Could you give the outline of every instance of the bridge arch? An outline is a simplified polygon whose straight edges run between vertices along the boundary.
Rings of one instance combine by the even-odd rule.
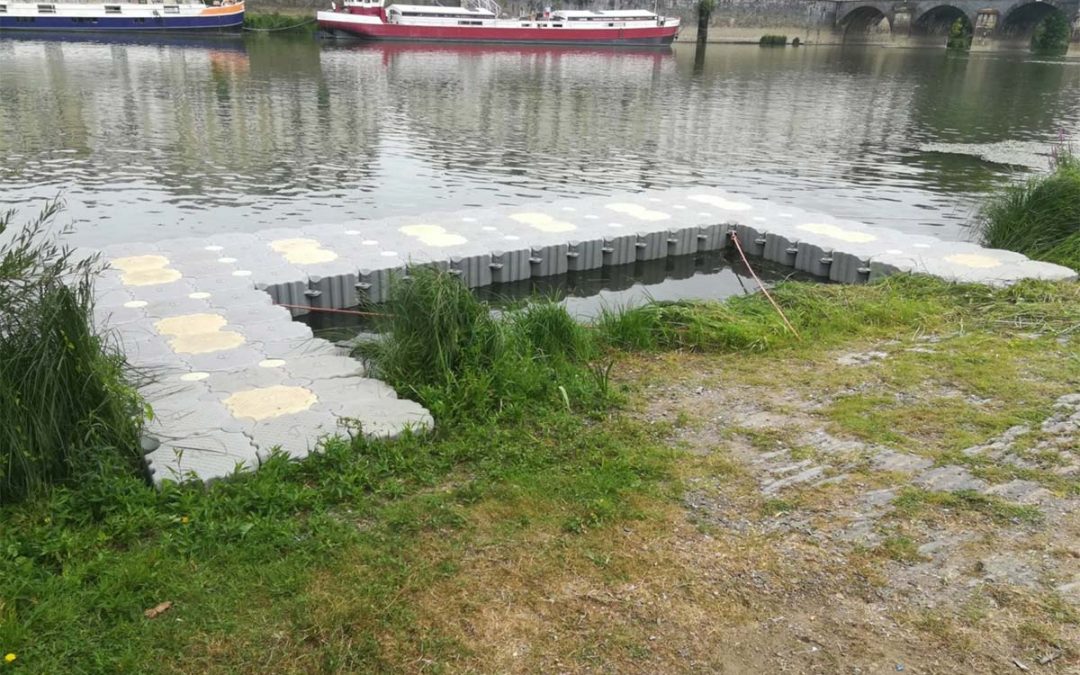
[[[935,6],[925,11],[916,17],[913,23],[913,32],[920,35],[939,37],[943,38],[948,36],[953,25],[957,20],[961,20],[969,32],[973,31],[974,19],[958,7],[951,5],[944,4]]]
[[[1019,4],[1009,9],[1002,19],[999,28],[1000,37],[1011,40],[1030,39],[1035,27],[1045,19],[1054,14],[1060,14],[1067,22],[1071,18],[1059,8],[1049,2],[1038,0]]]
[[[879,8],[873,5],[862,5],[852,9],[839,20],[838,25],[843,36],[843,43],[857,43],[878,42],[889,39],[891,32],[891,24],[887,15]]]

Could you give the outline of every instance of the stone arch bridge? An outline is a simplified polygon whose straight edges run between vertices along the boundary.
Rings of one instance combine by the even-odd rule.
[[[1026,47],[1037,24],[1053,13],[1060,13],[1073,27],[1072,42],[1080,42],[1080,0],[927,0],[915,2],[880,0],[837,0],[834,29],[845,42],[880,42],[884,41],[935,44],[944,44],[953,23],[958,19],[966,22],[973,32],[973,47],[1005,46]]]

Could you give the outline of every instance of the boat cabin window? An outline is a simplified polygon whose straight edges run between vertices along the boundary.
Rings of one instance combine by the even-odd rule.
[[[597,22],[626,21],[637,21],[652,20],[656,17],[652,14],[644,15],[617,15],[613,13],[594,16],[576,16],[556,15],[555,19],[570,21],[584,21],[588,22],[593,21]]]
[[[52,14],[56,12],[55,5],[48,4],[40,4],[37,6],[39,14]]]
[[[412,12],[406,11],[401,13],[402,16],[438,18],[459,18],[463,15],[459,13],[443,13],[421,12]]]
[[[7,13],[7,6],[2,4],[0,4],[0,13]]]
[[[180,9],[178,5],[164,5],[164,13],[178,14],[180,13]]]
[[[471,25],[482,26],[484,22],[477,20],[459,20],[457,25]]]
[[[120,14],[122,11],[120,5],[105,5],[105,14]]]

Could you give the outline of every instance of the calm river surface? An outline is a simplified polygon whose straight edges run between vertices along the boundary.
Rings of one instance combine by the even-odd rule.
[[[896,228],[961,239],[978,196],[1026,171],[1043,167],[1049,144],[1060,131],[1080,135],[1080,61],[993,54],[954,57],[941,51],[853,48],[762,49],[755,46],[710,46],[704,63],[696,67],[692,45],[679,45],[670,53],[507,48],[331,45],[313,41],[256,37],[157,42],[55,41],[0,38],[0,208],[34,209],[44,199],[63,193],[78,244],[91,245],[416,213],[429,210],[705,183]]]

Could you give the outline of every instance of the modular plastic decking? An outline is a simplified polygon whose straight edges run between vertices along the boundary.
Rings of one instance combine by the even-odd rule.
[[[883,229],[703,188],[649,192],[613,197],[535,201],[516,208],[480,209],[332,225],[300,227],[108,247],[101,252],[110,265],[96,283],[98,321],[116,335],[131,362],[152,381],[141,388],[155,414],[147,428],[146,460],[155,482],[193,478],[208,480],[257,466],[275,446],[297,459],[306,456],[325,435],[345,432],[392,437],[411,427],[420,430],[431,427],[433,419],[419,404],[398,398],[387,385],[365,376],[362,365],[329,342],[317,338],[281,304],[343,308],[386,299],[391,276],[413,265],[435,265],[456,274],[473,287],[726,248],[735,235],[748,254],[837,282],[856,284],[898,272],[921,272],[952,280],[1004,285],[1024,278],[1075,279],[1070,269],[1030,260],[1020,254]]]

